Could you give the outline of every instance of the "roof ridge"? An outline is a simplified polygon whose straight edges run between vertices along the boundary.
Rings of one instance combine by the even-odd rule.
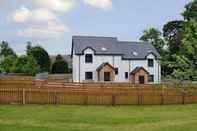
[[[91,38],[110,38],[117,39],[117,37],[112,37],[108,36],[110,37],[106,36],[95,36],[81,35],[74,35],[71,37],[75,38],[73,37],[78,37]]]
[[[143,45],[148,44],[152,44],[150,42],[146,42],[136,41],[118,41],[118,43],[131,44],[137,44],[135,45],[140,44],[145,44]]]

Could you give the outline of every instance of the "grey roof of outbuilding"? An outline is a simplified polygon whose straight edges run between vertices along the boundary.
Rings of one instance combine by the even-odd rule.
[[[123,59],[145,59],[147,55],[151,53],[157,57],[158,58],[160,58],[160,55],[152,45],[152,44],[145,42],[134,42],[118,41],[116,37],[101,37],[83,36],[73,36],[72,41],[72,54],[74,49],[75,54],[77,55],[81,55],[85,49],[90,48],[93,50],[94,50],[95,55],[121,55]],[[107,50],[103,50],[103,48],[105,49]]]

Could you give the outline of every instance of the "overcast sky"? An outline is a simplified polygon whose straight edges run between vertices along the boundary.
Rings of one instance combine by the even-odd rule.
[[[110,36],[117,37],[121,40],[128,40],[137,41],[144,30],[151,27],[155,27],[159,29],[168,21],[178,19],[182,19],[181,14],[184,9],[184,5],[191,0],[0,0],[0,40],[7,40],[15,51],[19,54],[24,54],[27,40],[35,44],[39,44],[45,48],[50,54],[70,54],[72,35],[77,35]]]

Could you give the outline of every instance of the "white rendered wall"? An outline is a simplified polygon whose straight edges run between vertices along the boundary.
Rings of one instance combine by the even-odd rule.
[[[81,56],[73,54],[73,81],[76,82],[83,82],[85,79],[85,72],[93,72],[93,79],[96,83],[97,82],[96,77],[97,79],[96,74],[97,76],[96,70],[99,66],[105,62],[107,62],[113,66],[114,68],[118,68],[118,75],[115,76],[115,82],[129,82],[129,79],[125,79],[125,72],[127,72],[129,73],[138,66],[142,66],[143,67],[152,75],[154,75],[154,83],[159,83],[161,78],[161,71],[160,66],[157,60],[155,60],[155,56],[151,54],[147,56],[147,58],[154,59],[154,67],[148,67],[148,60],[122,60],[121,56],[114,56],[98,55],[94,56],[94,51],[91,49],[89,48],[84,51],[84,55],[81,55]],[[93,54],[93,62],[91,63],[85,63],[85,54]]]

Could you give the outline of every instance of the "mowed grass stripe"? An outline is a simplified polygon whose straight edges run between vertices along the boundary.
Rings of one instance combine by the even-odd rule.
[[[142,131],[166,131],[170,130],[177,131],[195,131],[197,128],[197,105],[188,105],[154,106],[121,106],[117,107],[93,106],[50,106],[46,105],[44,106],[32,105],[28,106],[24,106],[0,105],[0,131],[38,131],[36,130],[43,131],[92,131]]]

